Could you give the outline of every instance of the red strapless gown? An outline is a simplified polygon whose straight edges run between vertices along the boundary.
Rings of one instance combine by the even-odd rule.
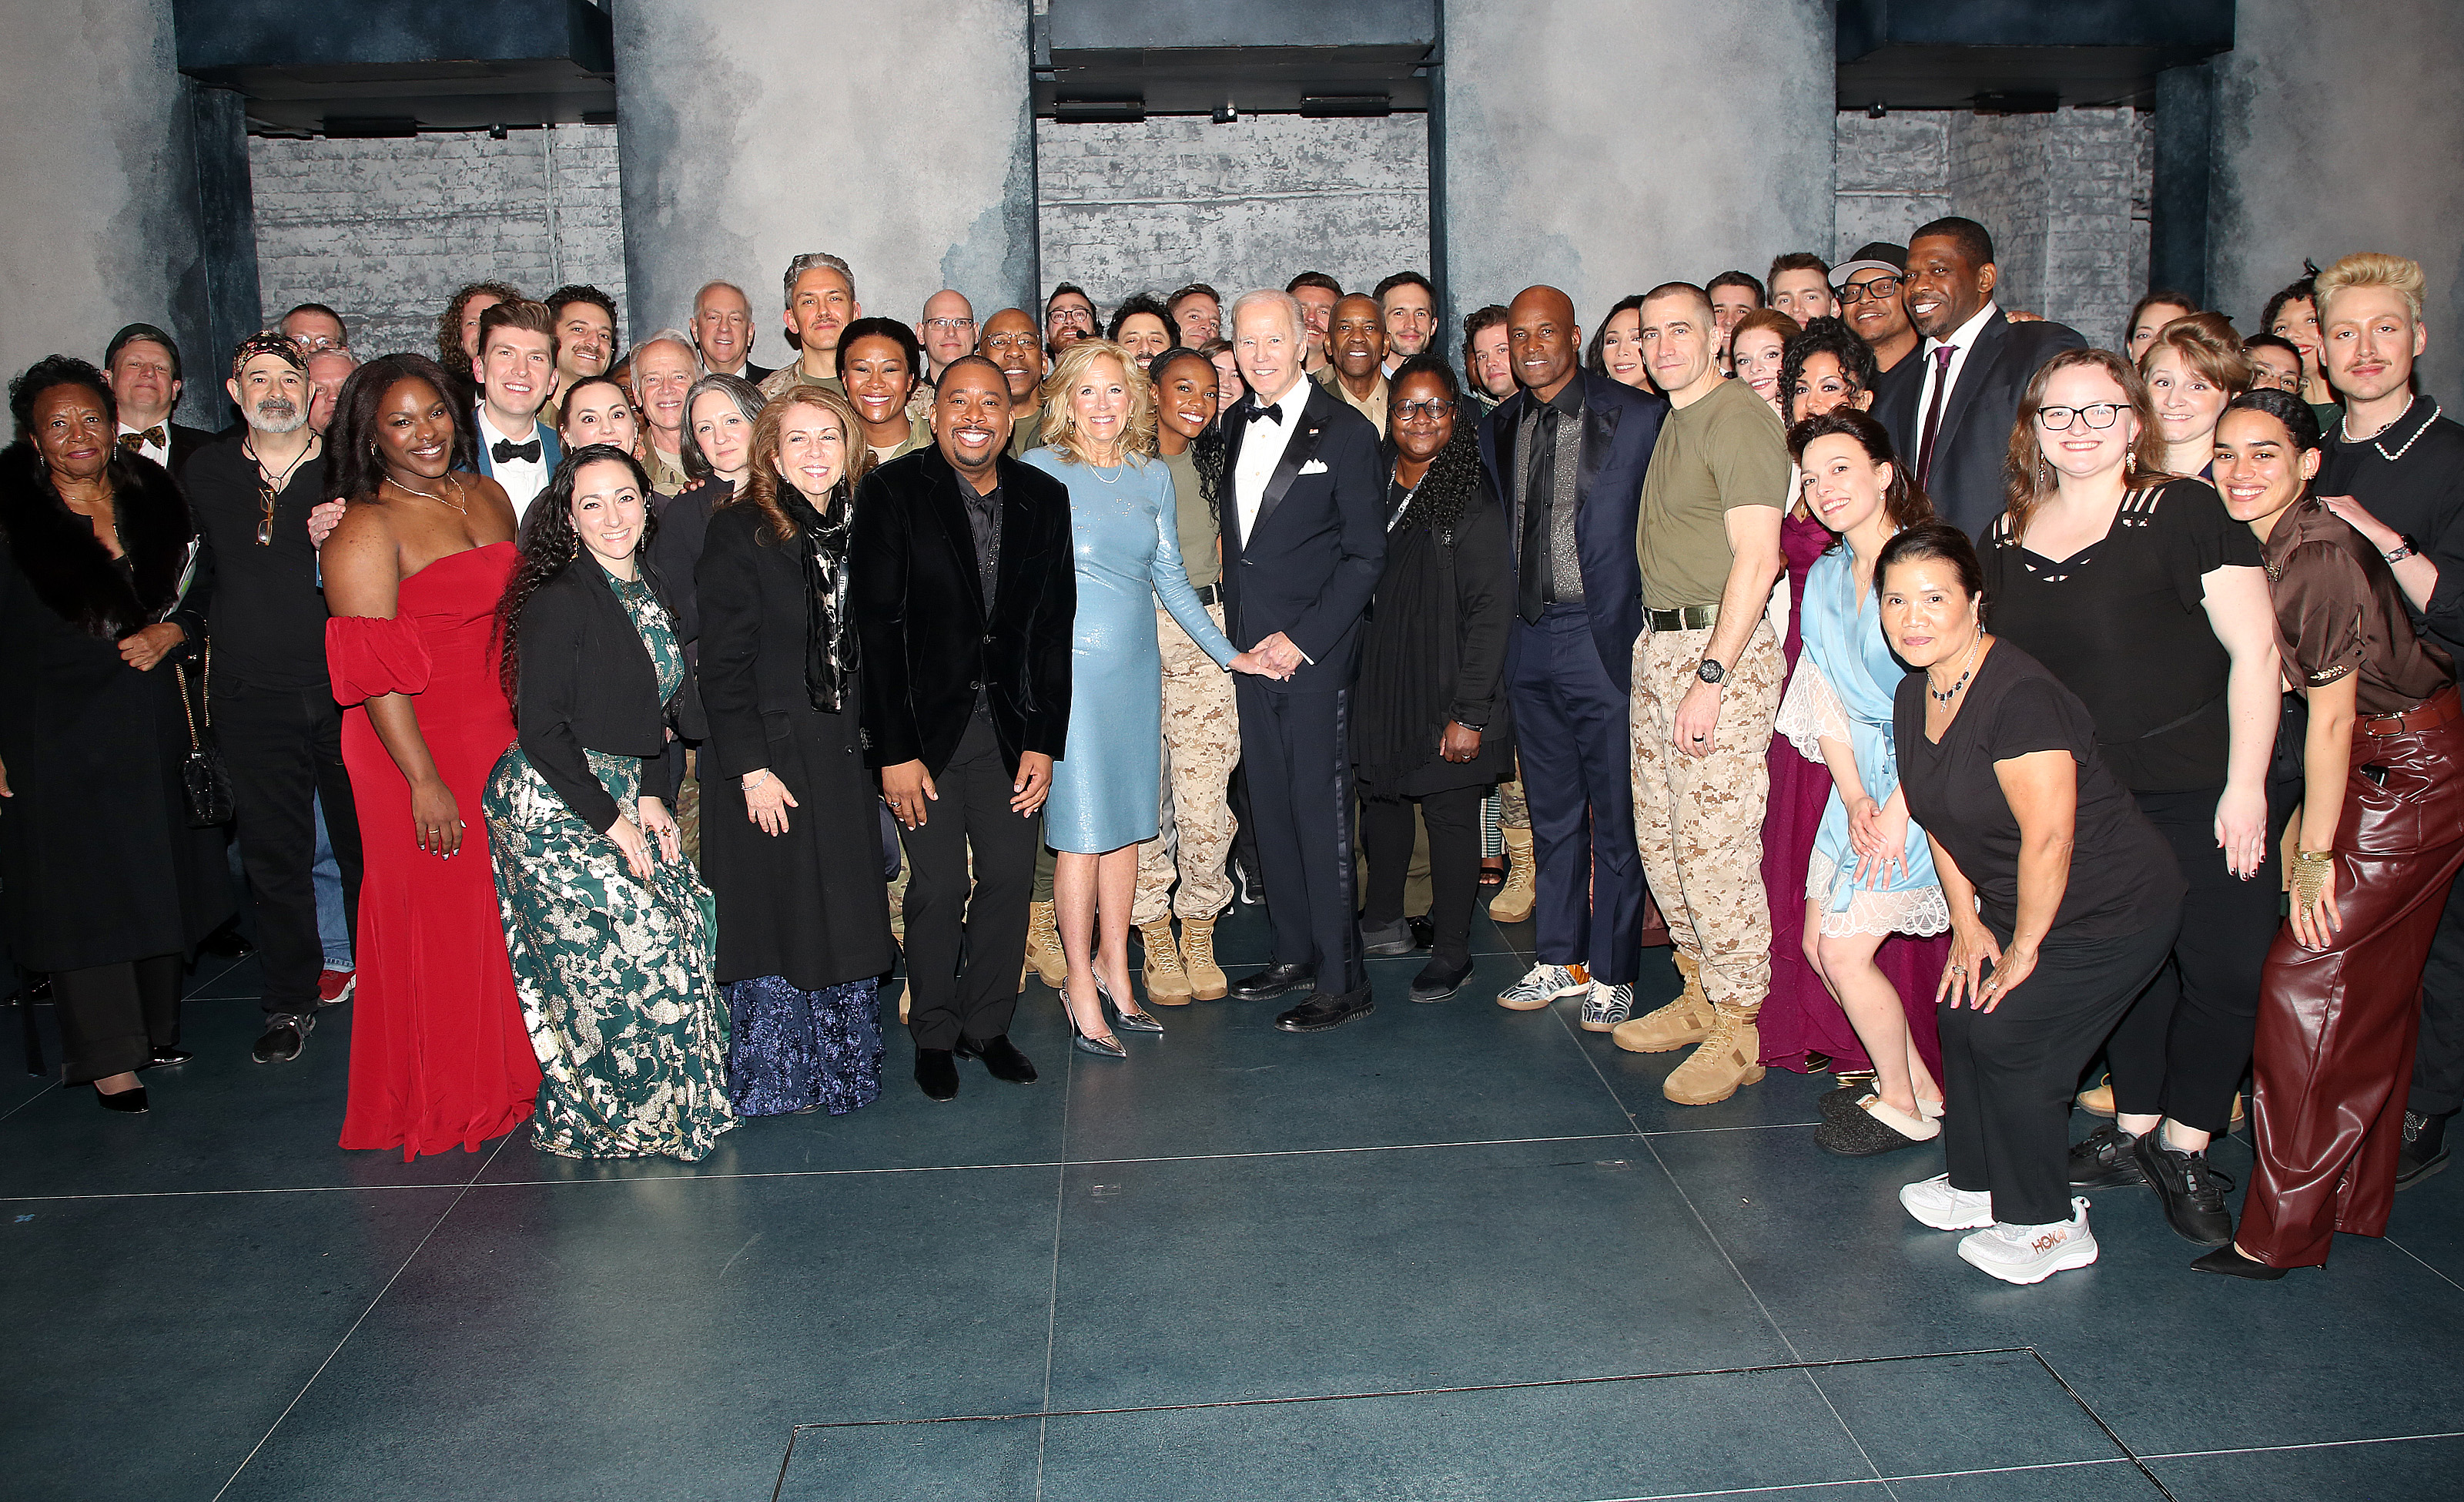
[[[528,1118],[540,1079],[510,967],[480,804],[486,781],[517,731],[498,681],[498,654],[492,642],[495,609],[517,557],[514,543],[500,542],[441,558],[402,582],[395,619],[336,618],[327,623],[327,652],[336,699],[346,706],[341,743],[360,820],[364,862],[355,950],[358,960],[347,1105],[340,1145],[346,1149],[402,1149],[406,1160],[459,1145],[470,1151]],[[423,738],[465,821],[461,850],[449,860],[418,850],[407,784],[369,721],[363,700],[388,693],[411,695]]]

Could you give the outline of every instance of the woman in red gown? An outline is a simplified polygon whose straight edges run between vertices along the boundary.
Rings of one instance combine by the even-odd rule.
[[[343,386],[330,440],[330,476],[350,504],[320,552],[328,601],[327,652],[336,698],[347,706],[341,740],[366,850],[357,939],[359,978],[342,1148],[402,1149],[406,1160],[500,1136],[529,1116],[541,1075],[523,1023],[501,926],[480,800],[493,765],[517,735],[498,679],[495,609],[516,561],[514,513],[495,481],[455,469],[471,457],[470,427],[449,401],[443,370],[419,355],[394,355],[363,365]]]

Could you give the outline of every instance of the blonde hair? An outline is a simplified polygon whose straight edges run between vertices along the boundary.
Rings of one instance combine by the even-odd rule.
[[[1041,409],[1040,442],[1074,463],[1092,464],[1067,395],[1098,360],[1111,359],[1120,367],[1131,404],[1118,444],[1124,460],[1155,453],[1157,418],[1152,380],[1123,346],[1107,339],[1082,339],[1065,347],[1039,391]]]
[[[2417,324],[2421,320],[2425,279],[2417,261],[2383,253],[2359,253],[2344,256],[2315,278],[2315,305],[2323,323],[2332,295],[2352,288],[2382,287],[2393,290],[2404,298],[2410,320]]]

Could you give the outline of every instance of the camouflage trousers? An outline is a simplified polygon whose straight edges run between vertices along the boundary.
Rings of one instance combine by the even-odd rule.
[[[1696,758],[1672,743],[1674,718],[1709,644],[1712,630],[1647,631],[1636,641],[1630,716],[1634,816],[1645,876],[1680,952],[1698,961],[1704,992],[1716,1006],[1752,1010],[1764,1002],[1771,985],[1771,913],[1761,872],[1762,832],[1769,788],[1766,756],[1785,675],[1783,653],[1768,623],[1758,624],[1722,686],[1718,724],[1709,754]]]
[[[1530,819],[1520,775],[1518,757],[1513,779],[1499,784],[1495,795],[1498,806],[1497,821],[1501,828],[1530,828]]]
[[[1237,827],[1226,799],[1231,773],[1240,757],[1239,726],[1232,680],[1160,607],[1155,621],[1162,664],[1162,805],[1157,836],[1139,846],[1137,881],[1132,914],[1132,924],[1141,926],[1177,915],[1184,920],[1212,918],[1234,899],[1225,867]],[[1220,604],[1205,607],[1220,629],[1224,610]]]

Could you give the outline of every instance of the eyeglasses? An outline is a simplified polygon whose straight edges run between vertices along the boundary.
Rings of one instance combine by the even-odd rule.
[[[316,354],[329,352],[349,352],[347,342],[340,342],[319,334],[302,334],[291,336],[292,342],[305,354]]]
[[[938,318],[925,320],[923,326],[927,331],[953,333],[977,328],[977,321],[972,319]]]
[[[2038,423],[2049,431],[2065,431],[2071,430],[2078,419],[2083,418],[2090,429],[2104,430],[2112,428],[2125,408],[2122,404],[2101,403],[2079,408],[2063,407],[2042,407],[2036,415]]]
[[[1456,404],[1449,401],[1434,399],[1405,402],[1396,406],[1393,410],[1398,422],[1435,421],[1450,414],[1455,410]]]
[[[1885,276],[1861,283],[1851,282],[1837,289],[1837,300],[1843,305],[1850,305],[1869,298],[1881,299],[1897,296],[1904,283],[1904,276]]]
[[[1032,333],[1014,333],[1004,335],[987,336],[982,342],[988,351],[1017,350],[1029,350],[1038,346],[1039,337]]]

